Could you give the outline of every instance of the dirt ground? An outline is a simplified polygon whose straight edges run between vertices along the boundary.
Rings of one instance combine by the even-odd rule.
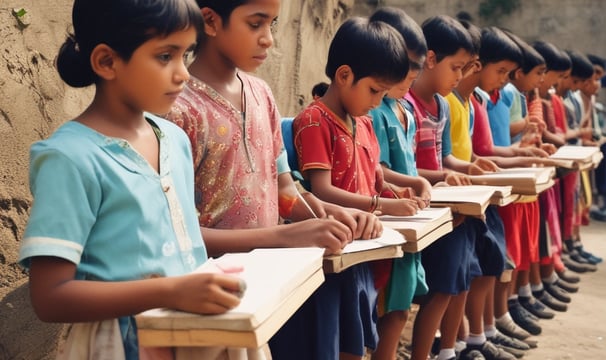
[[[581,279],[579,292],[571,295],[572,299],[567,312],[557,313],[555,318],[550,320],[539,320],[544,332],[535,338],[539,343],[538,348],[528,351],[522,359],[529,360],[601,360],[606,358],[606,264],[600,264],[597,272],[580,274]],[[586,249],[601,257],[606,258],[606,222],[592,221],[590,225],[582,228],[582,240]],[[403,333],[401,342],[402,346],[410,342],[411,320]],[[406,360],[406,351],[402,347],[399,353],[398,360]]]

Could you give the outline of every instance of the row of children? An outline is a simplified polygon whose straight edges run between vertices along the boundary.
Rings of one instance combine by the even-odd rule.
[[[540,159],[475,158],[475,146],[453,134],[469,137],[471,98],[474,135],[484,114],[484,131],[490,134],[486,107],[498,109],[501,102],[473,90],[478,86],[489,94],[505,85],[509,72],[531,74],[523,42],[496,28],[475,29],[442,15],[427,20],[421,28],[401,10],[383,8],[369,19],[353,18],[342,24],[331,44],[325,73],[332,80],[325,94],[302,112],[293,123],[299,167],[312,190],[301,194],[292,179],[280,132],[281,119],[269,86],[249,73],[263,63],[273,42],[273,28],[280,9],[280,0],[179,0],[142,2],[121,0],[94,2],[75,0],[73,10],[73,31],[61,48],[56,63],[62,79],[72,87],[96,86],[94,100],[79,116],[61,126],[50,138],[31,146],[30,185],[34,200],[20,252],[20,263],[29,269],[32,305],[43,321],[73,323],[61,354],[65,358],[88,358],[98,351],[113,359],[173,358],[173,349],[139,348],[133,315],[151,308],[164,307],[205,314],[223,313],[239,303],[240,279],[228,274],[190,274],[211,255],[247,251],[255,248],[317,246],[333,254],[353,239],[376,238],[383,230],[374,212],[407,216],[428,205],[431,185],[444,182],[450,185],[470,183],[465,174],[496,170],[498,166],[540,164]],[[421,304],[414,328],[412,358],[426,360],[438,327],[441,333],[439,359],[453,358],[456,339],[465,314],[470,324],[463,358],[511,358],[504,346],[526,349],[535,343],[517,341],[498,332],[524,339],[528,335],[508,315],[517,304],[537,304],[524,281],[538,259],[538,204],[533,200],[504,212],[489,209],[486,222],[460,217],[454,231],[419,254],[355,266],[340,274],[332,274],[270,341],[271,356],[276,359],[361,359],[370,348],[375,359],[393,359],[413,298]],[[265,358],[263,350],[200,348],[199,358]],[[535,147],[493,146],[485,135],[484,147],[496,155],[532,155],[544,151]],[[514,300],[502,274],[508,263],[515,267],[521,284],[514,290],[530,300]],[[554,263],[559,272],[543,277],[549,285],[564,283],[564,264]],[[524,126],[546,130],[536,118]],[[450,107],[443,97],[455,90]],[[456,116],[454,101],[459,101],[462,109]],[[572,249],[570,257],[584,254]],[[477,79],[474,85],[461,79]],[[536,286],[536,294],[548,294]]]

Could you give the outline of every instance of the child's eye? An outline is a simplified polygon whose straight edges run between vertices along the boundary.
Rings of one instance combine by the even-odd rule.
[[[164,63],[168,63],[171,59],[172,58],[171,54],[168,53],[165,53],[157,55],[157,59]]]
[[[258,29],[261,25],[261,23],[257,22],[253,23],[249,23],[249,26],[254,29]]]

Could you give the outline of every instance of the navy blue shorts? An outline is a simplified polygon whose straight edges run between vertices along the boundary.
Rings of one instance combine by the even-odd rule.
[[[477,231],[477,219],[467,217],[462,223],[454,228],[453,231],[442,237],[426,248],[422,250],[422,263],[426,273],[426,279],[429,290],[429,294],[436,293],[442,293],[456,295],[469,289],[473,277],[481,275],[482,273],[477,257],[475,248]]]
[[[326,280],[302,306],[270,340],[269,345],[273,360],[306,360],[310,359],[327,360],[339,359],[339,351],[363,357],[366,348],[375,349],[379,337],[376,330],[377,310],[377,292],[374,286],[374,278],[369,265],[364,263],[352,267],[339,274],[326,274]]]

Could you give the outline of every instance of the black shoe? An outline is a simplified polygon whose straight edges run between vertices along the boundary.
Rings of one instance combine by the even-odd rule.
[[[480,345],[475,345],[467,344],[467,346],[461,353],[461,357],[465,354],[472,351],[477,350],[483,355],[486,360],[515,360],[516,357],[502,349],[496,347],[495,345],[488,341],[487,341]]]
[[[458,358],[458,360],[484,360],[486,359],[479,350],[473,350],[465,351],[465,348],[461,353]]]
[[[521,358],[525,355],[525,351],[514,348],[506,347],[508,346],[494,344],[494,346],[501,350],[506,352],[512,355],[516,358]]]
[[[488,340],[492,343],[496,345],[501,345],[506,347],[515,349],[520,350],[529,350],[530,346],[522,341],[512,337],[507,336],[497,331],[495,336],[489,337]]]
[[[555,313],[548,310],[546,306],[533,296],[526,297],[524,296],[518,296],[518,300],[523,307],[532,314],[541,319],[551,319],[555,317]]]
[[[531,349],[534,349],[538,347],[538,342],[537,340],[529,339],[523,339],[525,340],[520,340],[522,341],[528,345]]]
[[[563,312],[567,311],[567,305],[551,296],[547,291],[543,290],[541,291],[533,292],[533,295],[537,301],[539,303],[553,310]]]
[[[550,283],[544,282],[543,285],[545,291],[550,295],[559,301],[565,303],[570,303],[572,299],[568,293],[557,285],[557,282],[552,284]]]
[[[597,271],[597,267],[586,262],[584,263],[580,263],[574,260],[567,254],[565,255],[563,254],[561,258],[562,261],[566,267],[568,269],[574,272],[579,273],[585,273],[589,271],[591,271],[591,269],[592,265]]]
[[[575,249],[579,255],[587,260],[590,264],[594,264],[595,265],[602,262],[604,260],[600,257],[596,256],[593,254],[584,250],[582,245],[580,246],[575,247]]]
[[[574,293],[578,292],[579,288],[578,284],[571,283],[566,281],[562,279],[558,279],[554,284],[561,289],[567,292],[568,293]]]
[[[579,276],[566,271],[567,270],[564,270],[560,272],[555,271],[559,279],[563,280],[568,283],[575,284],[579,283],[580,282],[580,278]]]
[[[597,267],[596,265],[589,262],[589,260],[582,256],[581,255],[576,249],[573,249],[573,250],[569,252],[570,259],[578,263],[583,265],[587,270],[588,271],[593,272],[597,271]]]
[[[529,333],[533,335],[539,335],[542,331],[542,329],[538,323],[538,320],[534,320],[532,315],[516,300],[517,301],[509,301],[509,312],[514,322]]]
[[[532,335],[524,329],[517,325],[513,320],[509,319],[506,320],[502,319],[501,321],[497,320],[495,321],[495,325],[498,331],[504,335],[512,338],[520,340],[525,340]]]

